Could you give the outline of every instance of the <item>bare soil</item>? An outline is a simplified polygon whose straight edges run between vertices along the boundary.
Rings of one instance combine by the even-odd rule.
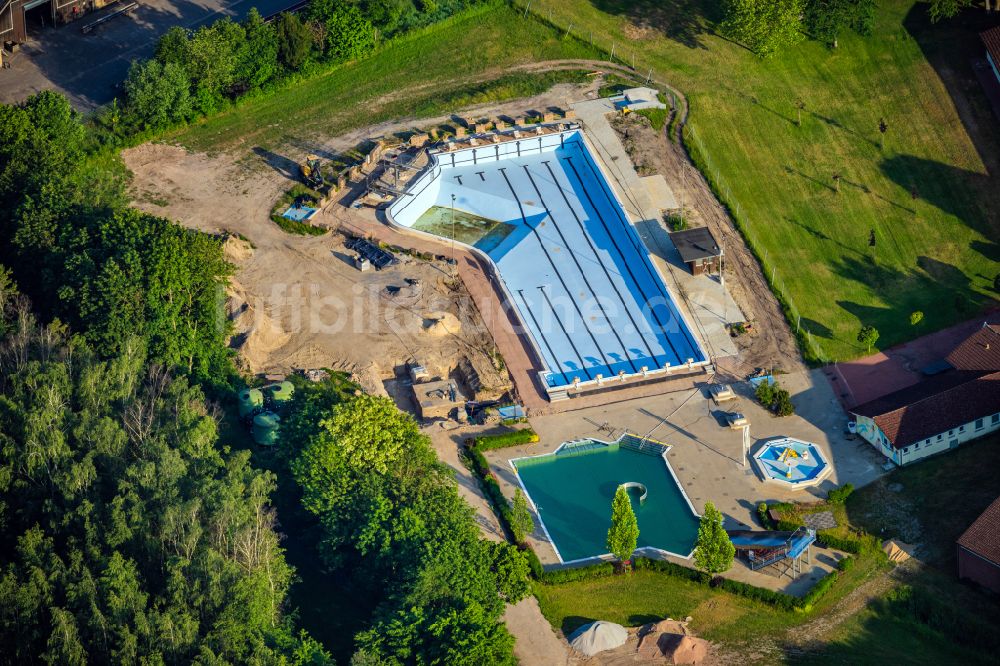
[[[655,131],[645,117],[632,114],[617,120],[614,125],[640,173],[658,173],[663,175],[675,195],[690,226],[708,226],[714,237],[724,246],[726,286],[750,324],[749,330],[735,339],[739,348],[739,361],[733,367],[719,368],[740,376],[758,367],[780,369],[787,373],[805,369],[795,338],[777,301],[764,278],[760,265],[752,254],[725,209],[715,197],[701,173],[692,165],[683,147],[667,137],[667,127],[661,132]]]
[[[257,147],[218,154],[190,153],[178,146],[145,144],[123,152],[124,161],[134,175],[131,187],[135,207],[205,232],[232,234],[224,248],[236,271],[227,292],[227,312],[235,327],[232,342],[246,371],[257,373],[287,372],[299,368],[326,367],[351,372],[366,390],[381,394],[395,388],[407,362],[423,364],[433,376],[448,376],[462,356],[475,357],[477,367],[492,365],[493,342],[477,310],[451,267],[441,261],[422,261],[400,254],[401,265],[381,271],[360,272],[351,264],[352,253],[342,246],[345,237],[335,232],[316,237],[287,234],[269,219],[273,204],[298,180],[298,162],[306,152],[300,147],[289,147],[287,157]],[[462,112],[485,116],[521,114],[528,110],[564,105],[595,90],[598,77],[585,86],[561,84],[540,95],[508,103],[479,105]],[[315,138],[328,154],[345,153],[369,139],[450,121],[450,116],[419,120],[405,119],[360,129],[339,136]],[[336,203],[321,213],[317,223],[337,229],[348,211]],[[570,63],[553,63],[554,68],[580,67]]]

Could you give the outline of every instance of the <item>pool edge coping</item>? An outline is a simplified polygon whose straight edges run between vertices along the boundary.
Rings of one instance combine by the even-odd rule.
[[[563,567],[608,561],[608,558],[614,558],[610,552],[567,561],[562,556],[527,488],[521,478],[515,462],[528,459],[550,456],[554,456],[566,446],[585,441],[596,442],[609,447],[631,433],[625,433],[614,442],[587,437],[563,442],[552,452],[507,459],[520,488],[528,501],[538,520],[539,525],[559,561],[554,567]],[[697,511],[671,466],[667,457],[672,445],[661,443],[665,450],[659,455],[694,517],[700,521],[702,516]],[[686,556],[653,546],[636,547],[633,552],[633,556],[637,553],[650,551],[684,560],[691,560],[695,551],[694,546]]]
[[[827,460],[825,455],[817,443],[789,436],[779,436],[772,439],[764,441],[756,453],[751,456],[755,467],[761,476],[763,483],[771,483],[792,491],[815,487],[827,478],[833,471],[833,464]],[[816,455],[824,464],[823,468],[816,476],[811,479],[796,483],[781,479],[769,475],[758,457],[770,446],[783,441],[796,442],[810,446],[815,450]]]

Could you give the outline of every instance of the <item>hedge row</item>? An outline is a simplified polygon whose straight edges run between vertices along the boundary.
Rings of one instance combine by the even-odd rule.
[[[560,569],[544,572],[539,578],[540,581],[547,584],[556,584],[573,582],[577,581],[608,577],[613,575],[615,571],[614,563],[606,562],[601,562],[595,564],[577,567]]]
[[[482,451],[512,447],[524,444],[535,443],[539,441],[539,436],[530,427],[493,435],[486,435],[475,438],[471,441],[470,449]]]
[[[470,466],[479,479],[483,492],[499,519],[502,528],[509,535],[513,533],[511,529],[511,505],[501,491],[499,484],[489,468],[489,464],[481,451],[519,445],[538,441],[538,436],[532,429],[528,428],[495,435],[479,437],[466,442]],[[525,553],[534,578],[541,580],[545,574],[543,566],[534,550],[526,544],[517,544],[520,550]]]
[[[841,575],[839,571],[834,571],[829,573],[817,582],[803,598],[798,600],[798,607],[806,611],[810,609],[814,603],[830,590]]]
[[[880,549],[880,542],[876,537],[869,535],[862,535],[858,537],[843,537],[832,534],[826,531],[821,531],[817,533],[817,542],[824,547],[836,549],[856,555],[867,554],[875,552]]]

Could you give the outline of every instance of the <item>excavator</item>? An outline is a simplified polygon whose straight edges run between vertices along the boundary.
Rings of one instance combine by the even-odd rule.
[[[305,160],[300,165],[300,169],[303,180],[309,187],[324,194],[328,191],[330,184],[327,182],[322,173],[322,164],[320,158],[315,155],[308,155]]]

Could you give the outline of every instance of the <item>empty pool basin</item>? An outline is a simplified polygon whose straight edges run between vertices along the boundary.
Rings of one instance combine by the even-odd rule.
[[[831,467],[816,444],[789,437],[768,441],[753,457],[755,465],[765,481],[791,488],[803,488],[817,485],[830,473]]]
[[[392,223],[441,238],[451,238],[482,251],[496,266],[504,292],[542,363],[541,379],[548,390],[578,389],[690,369],[708,362],[707,355],[685,320],[675,300],[578,128],[546,135],[508,139],[499,143],[432,154],[432,166],[410,184],[407,196],[398,198],[388,210]]]

